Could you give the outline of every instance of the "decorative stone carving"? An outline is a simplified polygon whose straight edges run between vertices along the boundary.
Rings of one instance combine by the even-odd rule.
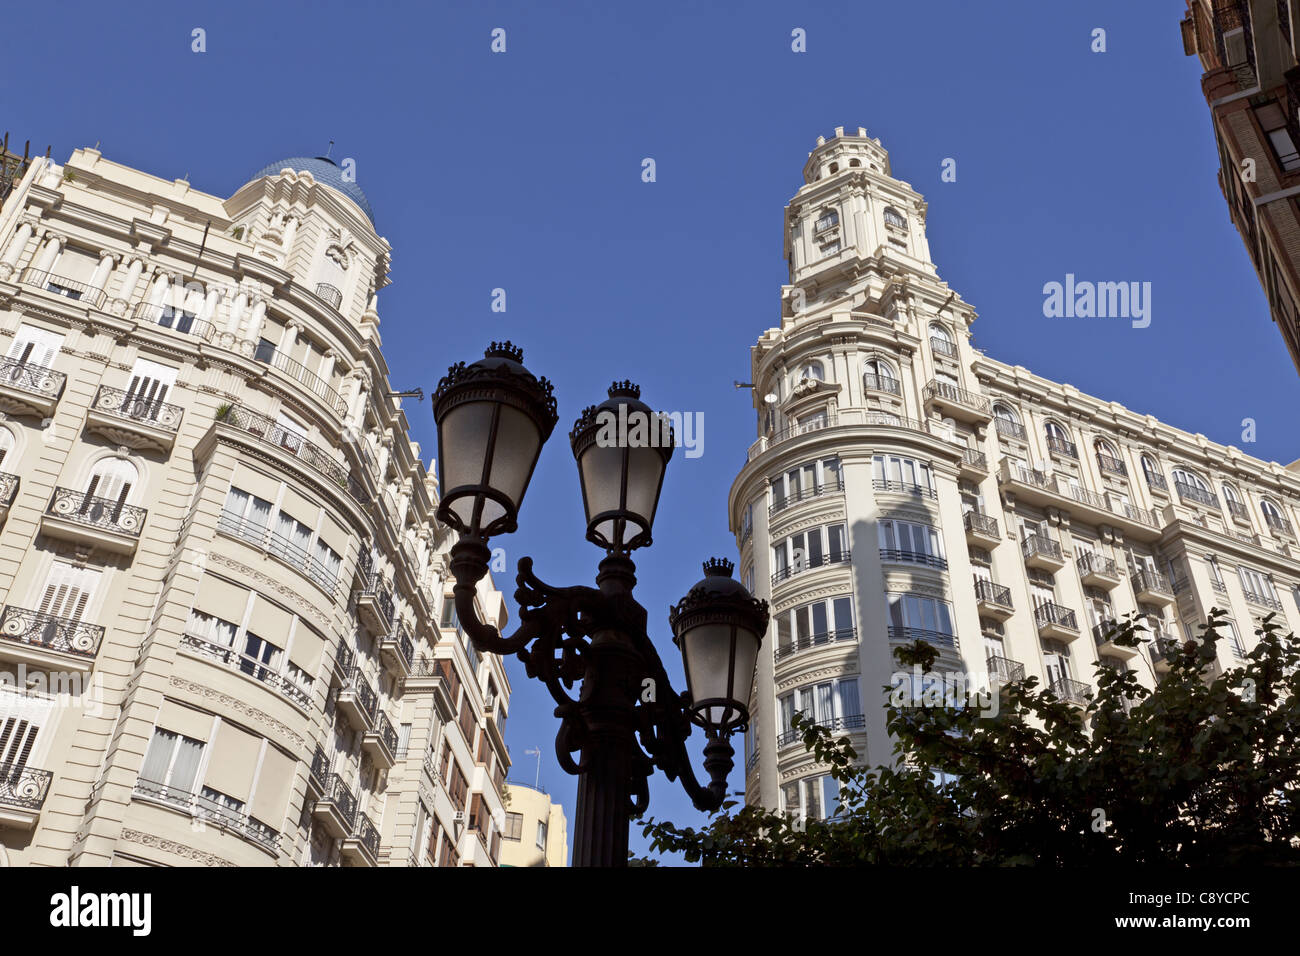
[[[268,728],[293,742],[294,746],[300,750],[306,746],[306,739],[282,722],[234,697],[201,684],[178,677],[172,676],[169,680],[169,685],[202,697],[206,700],[234,712],[241,714],[253,722]]]
[[[150,847],[181,858],[207,866],[224,867],[236,867],[236,864],[215,854],[193,848],[177,842],[132,829],[125,828],[121,831],[120,840]]]

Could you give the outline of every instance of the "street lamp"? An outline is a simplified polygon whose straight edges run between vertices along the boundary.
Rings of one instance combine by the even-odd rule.
[[[474,602],[477,584],[488,572],[490,536],[514,532],[521,503],[542,448],[558,419],[551,383],[526,371],[519,347],[495,342],[478,363],[452,365],[432,396],[444,490],[436,516],[459,533],[449,560],[457,616],[480,653],[516,654],[529,676],[543,681],[557,704],[556,756],[563,770],[579,777],[574,858],[576,866],[626,866],[630,819],[648,808],[648,779],[657,766],[670,780],[679,778],[696,808],[707,812],[721,807],[735,754],[728,737],[746,728],[755,661],[768,621],[767,605],[731,578],[732,563],[716,559],[705,564],[705,576],[669,613],[675,641],[682,653],[689,691],[677,694],[647,633],[647,613],[631,595],[636,579],[630,552],[649,545],[663,481],[675,440],[666,417],[652,413],[631,382],[615,382],[606,401],[583,410],[570,435],[583,495],[588,539],[607,552],[597,568],[596,587],[551,587],[534,576],[530,556],[518,561],[519,627],[508,638],[479,620]],[[684,746],[694,723],[704,729],[707,785],[699,784]],[[568,691],[581,681],[576,700]]]

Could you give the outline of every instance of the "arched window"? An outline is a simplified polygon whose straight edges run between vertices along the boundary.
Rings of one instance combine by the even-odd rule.
[[[814,232],[821,232],[838,225],[839,221],[838,211],[832,207],[823,208],[815,222]]]
[[[130,461],[117,458],[106,458],[97,463],[93,469],[86,490],[87,495],[124,503],[128,501],[132,491],[139,482],[138,471]]]
[[[1170,470],[1177,490],[1181,500],[1188,500],[1203,504],[1217,504],[1217,499],[1209,484],[1196,473],[1187,469],[1177,467]]]
[[[859,159],[854,158],[849,160],[849,166],[852,168],[857,168],[861,166],[861,163]]]
[[[955,358],[958,354],[954,338],[946,327],[937,323],[933,323],[929,326],[930,342],[933,353]]]
[[[883,213],[884,220],[887,225],[903,229],[907,229],[907,222],[904,216],[892,207],[886,207]]]
[[[1140,459],[1142,468],[1148,485],[1159,490],[1167,490],[1167,484],[1163,475],[1157,463],[1150,456],[1143,454]]]
[[[1245,520],[1248,514],[1235,487],[1230,484],[1225,482],[1222,486],[1222,491],[1224,502],[1230,514],[1237,518]]]
[[[1049,451],[1053,453],[1077,459],[1077,450],[1066,429],[1054,420],[1047,420],[1044,429]]]
[[[900,388],[895,375],[889,363],[882,359],[870,358],[864,362],[864,385],[867,390],[882,391],[896,394],[900,394]]]
[[[999,435],[1025,441],[1027,437],[1026,431],[1020,422],[1018,414],[1009,406],[1000,402],[993,405],[994,423]]]
[[[1019,424],[1019,418],[1014,409],[1002,403],[998,403],[993,406],[993,411],[996,418],[1010,422],[1015,424]]]
[[[1100,470],[1104,473],[1119,475],[1127,475],[1127,470],[1126,466],[1111,443],[1103,439],[1097,439],[1094,445]]]
[[[1273,530],[1278,531],[1292,532],[1292,527],[1289,521],[1284,515],[1280,507],[1269,499],[1262,499],[1260,506],[1261,512],[1267,525]]]
[[[829,167],[829,173],[834,174],[839,171],[839,164],[836,162],[832,162]]]
[[[824,381],[824,373],[820,362],[814,361],[810,361],[801,366],[796,376],[796,383],[807,380]]]

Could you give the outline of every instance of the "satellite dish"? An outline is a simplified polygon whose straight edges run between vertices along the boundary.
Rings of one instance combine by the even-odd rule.
[[[768,392],[764,397],[764,402],[767,404],[775,404],[778,400],[778,396],[772,392]]]

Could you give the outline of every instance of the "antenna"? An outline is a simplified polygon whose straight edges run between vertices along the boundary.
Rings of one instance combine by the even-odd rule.
[[[334,144],[334,140],[330,139],[325,158],[329,159]]]
[[[540,770],[540,759],[541,753],[540,748],[529,748],[524,751],[525,755],[536,755],[537,759],[537,769],[535,775],[535,783],[534,790],[538,789]]]

